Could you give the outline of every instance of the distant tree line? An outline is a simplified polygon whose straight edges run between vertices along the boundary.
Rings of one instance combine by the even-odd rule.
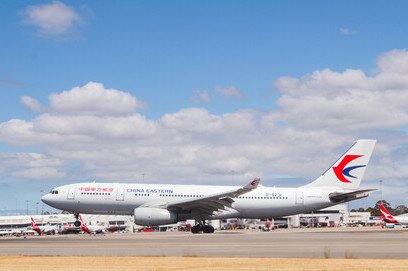
[[[381,203],[382,203],[389,212],[394,216],[406,213],[408,213],[408,207],[407,207],[404,205],[399,205],[394,208],[392,208],[390,204],[386,201],[384,200],[380,200],[378,201],[377,201],[374,207],[369,207],[366,209],[362,208],[352,209],[351,212],[370,212],[371,214],[371,216],[381,216],[381,213],[379,207]]]

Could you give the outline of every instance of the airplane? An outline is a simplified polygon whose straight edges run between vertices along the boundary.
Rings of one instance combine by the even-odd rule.
[[[104,214],[133,215],[135,224],[145,226],[154,226],[171,224],[193,218],[197,224],[190,228],[192,233],[214,233],[214,228],[210,225],[205,220],[234,218],[253,218],[251,219],[282,217],[302,213],[307,213],[346,202],[367,197],[372,189],[358,189],[377,140],[360,139],[317,179],[306,185],[296,188],[289,188],[267,187],[260,185],[260,178],[255,178],[243,187],[229,186],[154,184],[120,183],[79,183],[66,185],[54,188],[47,194],[42,197],[42,201],[49,206],[74,213],[76,218],[75,225],[80,227],[79,213],[94,214]]]
[[[31,229],[38,233],[38,235],[44,234],[49,235],[55,235],[55,234],[58,230],[56,226],[50,225],[40,226],[36,225],[36,224],[33,218],[31,216]]]
[[[381,217],[382,217],[384,222],[387,223],[393,224],[408,225],[408,214],[403,214],[398,216],[394,216],[387,210],[383,204],[380,204]]]
[[[97,225],[93,226],[94,225],[90,225],[88,226],[84,224],[81,214],[80,216],[79,214],[80,224],[81,222],[80,227],[82,231],[87,233],[90,234],[94,234],[105,233],[106,231],[106,227],[101,226]]]

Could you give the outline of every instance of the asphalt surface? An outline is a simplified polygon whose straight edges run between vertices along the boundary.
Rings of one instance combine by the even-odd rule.
[[[0,237],[0,255],[16,255],[109,256],[186,256],[190,257],[203,256],[236,257],[262,257],[285,258],[381,258],[408,259],[408,230],[378,229],[361,229],[293,230],[284,229],[271,232],[249,231],[217,231],[213,234],[192,234],[188,232],[129,233],[123,234],[88,235],[34,236],[25,238],[19,237]]]

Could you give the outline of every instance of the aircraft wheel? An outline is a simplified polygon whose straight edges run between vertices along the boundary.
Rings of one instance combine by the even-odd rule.
[[[196,225],[192,227],[191,226],[191,231],[194,235],[195,234],[199,233],[202,229],[201,230],[201,225]]]
[[[75,227],[79,227],[81,225],[80,221],[76,220],[74,223]]]
[[[213,227],[210,225],[204,225],[203,228],[203,232],[206,233],[214,233],[214,227]]]

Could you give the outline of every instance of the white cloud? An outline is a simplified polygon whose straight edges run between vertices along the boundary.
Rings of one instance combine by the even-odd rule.
[[[102,83],[90,82],[81,87],[76,87],[68,91],[64,91],[60,93],[55,93],[50,95],[50,107],[52,111],[64,114],[85,114],[108,115],[127,115],[133,113],[137,108],[146,108],[146,103],[138,100],[133,96],[126,92],[113,89],[105,89]]]
[[[43,107],[39,101],[29,96],[21,96],[21,102],[30,110],[34,112],[39,112],[43,111]]]
[[[209,93],[205,90],[198,90],[196,91],[195,91],[191,98],[192,101],[198,103],[207,103],[211,101]]]
[[[213,115],[209,114],[206,109],[196,108],[188,108],[175,113],[171,113],[167,114],[162,117],[161,122],[164,126],[178,131],[187,132],[198,132],[202,133],[205,132],[210,133],[219,131],[222,127],[222,122],[220,117]]]
[[[340,28],[339,31],[342,35],[355,35],[359,33],[355,30],[351,30],[348,28]]]
[[[387,72],[380,73],[372,77],[366,76],[362,70],[350,70],[340,73],[326,69],[322,71],[316,71],[299,79],[288,77],[283,77],[276,80],[275,85],[282,93],[278,100],[281,110],[271,113],[275,120],[286,121],[298,127],[311,128],[323,128],[341,132],[350,132],[350,130],[393,128],[408,124],[408,88],[408,81],[405,76],[396,76]],[[381,59],[383,67],[388,62],[384,59],[385,55]]]
[[[55,180],[53,181],[66,177],[66,173],[62,172],[55,168],[48,167],[45,167],[41,168],[33,168],[25,169],[10,173],[12,174],[10,175],[14,177],[35,180]]]
[[[64,178],[67,174],[62,170],[60,168],[63,164],[61,160],[57,158],[52,157],[48,157],[42,154],[36,153],[0,153],[0,162],[1,160],[0,170],[11,176],[19,178],[23,178],[31,180],[54,180]]]
[[[234,86],[224,87],[216,86],[218,87],[215,87],[214,91],[222,95],[222,96],[231,97],[244,97],[244,93],[238,89]]]
[[[58,35],[65,34],[72,30],[74,26],[82,22],[81,16],[71,7],[61,2],[57,1],[53,1],[52,3],[29,6],[23,11],[24,18],[23,22],[29,25],[32,25],[38,28],[38,33],[42,35]]]
[[[403,80],[408,73],[408,53],[406,49],[398,49],[387,52],[379,57],[378,62],[379,71],[391,77],[390,79],[394,79],[392,76],[391,74],[395,74],[396,78],[395,79],[400,81],[402,80],[403,86],[406,87],[407,80]],[[387,82],[387,83],[391,83],[391,80]]]

